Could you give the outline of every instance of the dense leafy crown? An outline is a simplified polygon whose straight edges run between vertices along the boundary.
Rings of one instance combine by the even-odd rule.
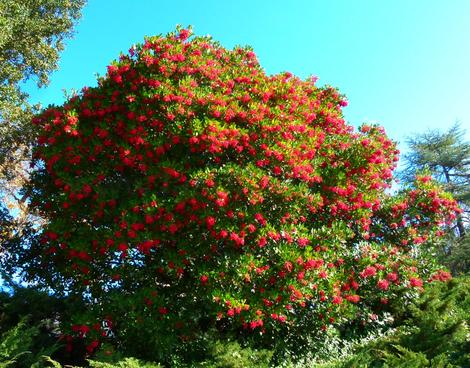
[[[387,194],[399,151],[377,126],[362,126],[359,133],[345,123],[340,108],[348,103],[333,87],[316,87],[314,78],[302,80],[288,73],[267,76],[248,47],[227,50],[207,37],[192,37],[188,29],[167,35],[148,38],[111,64],[96,88],[84,88],[82,93],[59,107],[50,107],[34,119],[41,131],[36,150],[36,171],[32,180],[33,205],[48,222],[40,241],[29,249],[30,274],[54,290],[80,295],[90,304],[88,313],[77,317],[70,334],[90,338],[90,352],[97,346],[100,335],[118,339],[146,329],[148,340],[164,338],[155,331],[173,332],[183,340],[192,338],[205,325],[219,323],[267,334],[301,324],[321,328],[341,317],[353,317],[378,300],[384,302],[403,288],[419,288],[427,279],[446,278],[447,274],[419,264],[415,256],[434,235],[440,224],[457,210],[454,201],[423,176],[411,188],[395,195]]]
[[[33,106],[29,103],[26,91],[34,89],[34,84],[24,85],[25,81],[34,82],[40,87],[49,84],[49,74],[58,68],[59,53],[64,49],[64,41],[72,36],[74,26],[80,17],[81,9],[84,5],[85,0],[1,0],[0,5],[0,262],[10,242],[15,242],[17,237],[23,237],[27,231],[27,226],[31,221],[25,196],[19,198],[18,191],[29,178],[28,164],[31,157],[31,146],[35,138],[35,131],[31,123],[33,111],[37,111],[38,105]],[[6,206],[14,216],[10,219],[1,209]]]

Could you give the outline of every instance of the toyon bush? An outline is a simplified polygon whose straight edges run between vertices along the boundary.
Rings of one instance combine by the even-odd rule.
[[[341,109],[348,103],[334,88],[315,86],[316,78],[300,79],[287,72],[268,77],[251,49],[238,47],[229,51],[207,37],[193,37],[189,29],[180,29],[166,36],[150,37],[108,66],[107,74],[98,80],[98,87],[86,88],[61,106],[51,106],[33,119],[39,130],[30,189],[33,207],[46,222],[37,241],[21,251],[30,279],[55,292],[80,298],[88,306],[85,312],[76,313],[69,325],[63,324],[64,337],[69,343],[82,338],[89,353],[108,343],[143,345],[147,349],[177,342],[192,342],[207,329],[246,331],[256,338],[273,338],[303,328],[314,334],[334,323],[360,317],[367,319],[372,307],[436,280],[445,280],[451,276],[422,257],[445,222],[453,219],[458,208],[455,201],[426,176],[419,176],[414,186],[391,194],[392,172],[398,159],[398,149],[380,127],[364,125],[357,131],[345,122]]]

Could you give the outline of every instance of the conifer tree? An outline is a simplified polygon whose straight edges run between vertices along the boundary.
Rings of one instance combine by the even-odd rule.
[[[470,142],[465,139],[465,132],[457,122],[446,131],[431,130],[408,138],[407,142],[411,151],[404,156],[406,166],[402,176],[406,182],[410,182],[417,172],[429,171],[435,179],[439,181],[447,191],[451,193],[458,202],[463,212],[457,216],[453,226],[449,227],[448,240],[445,249],[447,260],[451,263],[454,270],[468,269],[468,261],[465,256],[470,245],[468,240],[470,205]]]

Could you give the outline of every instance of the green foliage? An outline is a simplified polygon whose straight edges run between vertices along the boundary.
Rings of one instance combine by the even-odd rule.
[[[58,346],[50,343],[44,346],[39,345],[43,340],[39,338],[41,332],[38,326],[31,326],[29,319],[22,319],[17,325],[0,336],[0,367],[14,367],[21,368],[38,367],[54,366],[59,366],[48,356],[57,350]]]
[[[208,37],[192,37],[189,29],[180,29],[165,36],[149,37],[108,66],[108,71],[95,88],[86,88],[61,106],[51,106],[33,119],[40,129],[34,153],[36,166],[28,189],[37,214],[48,220],[29,248],[20,249],[16,263],[32,281],[59,294],[75,296],[88,308],[75,312],[68,324],[61,323],[72,349],[74,338],[83,340],[90,355],[104,343],[114,344],[124,355],[166,363],[169,356],[204,358],[209,331],[250,341],[258,348],[293,351],[307,345],[309,337],[345,320],[361,318],[367,320],[381,301],[400,296],[400,291],[420,288],[440,266],[419,257],[439,233],[440,225],[455,213],[456,202],[424,176],[397,195],[387,193],[399,152],[380,126],[363,126],[357,132],[343,120],[342,108],[347,102],[333,87],[317,87],[312,79],[302,80],[288,73],[267,76],[250,48],[225,49]]]
[[[109,363],[92,360],[89,360],[90,367],[93,368],[161,368],[162,366],[158,364],[154,363],[149,363],[133,358],[126,358],[116,363]]]
[[[16,360],[16,357],[22,354],[31,353],[27,351],[32,343],[33,339],[39,332],[37,327],[28,327],[26,322],[23,320],[16,326],[10,330],[5,332],[1,337],[0,348],[0,361]]]
[[[440,257],[440,261],[457,275],[462,274],[468,274],[470,271],[470,237],[468,234],[462,238],[458,238],[453,235],[454,234],[450,234],[442,240],[446,242],[441,246],[442,251],[439,255]]]
[[[255,349],[248,346],[242,347],[237,341],[230,341],[215,340],[206,342],[206,355],[202,360],[194,356],[190,359],[181,355],[174,354],[166,359],[168,366],[172,367],[187,368],[195,367],[202,368],[217,368],[221,367],[228,368],[248,368],[255,367],[266,368],[270,366],[271,358],[274,352],[264,349]],[[126,367],[161,367],[155,363],[146,363],[133,358],[115,358],[103,356],[100,352],[95,360],[90,360],[90,366],[98,368]]]
[[[399,309],[396,314],[404,314],[403,318],[404,322],[398,326],[395,333],[378,339],[356,350],[353,355],[338,363],[336,367],[460,367],[470,366],[470,344],[468,340],[470,315],[470,280],[467,276],[444,283],[433,283],[417,301],[407,306],[405,310]]]
[[[80,10],[84,4],[84,0],[3,0],[0,4],[0,27],[2,31],[0,35],[0,117],[3,127],[14,126],[18,121],[18,115],[23,114],[27,96],[21,89],[20,83],[31,78],[37,78],[38,87],[47,84],[49,74],[58,67],[59,52],[64,49],[64,40],[72,35],[72,31],[74,24],[80,16]],[[9,135],[0,134],[3,140]]]
[[[400,343],[404,346],[424,353],[431,359],[438,355],[445,353],[451,361],[470,364],[470,355],[464,356],[463,352],[470,351],[470,343],[467,338],[470,331],[468,323],[470,319],[470,277],[463,277],[459,279],[455,279],[447,283],[435,283],[424,294],[409,310],[411,315],[405,324],[410,329],[400,337]]]
[[[6,244],[6,242],[13,238],[14,228],[14,223],[13,219],[8,210],[7,210],[0,201],[0,244]],[[2,257],[2,250],[0,247],[0,257]],[[0,273],[1,275],[1,270]]]
[[[311,339],[309,346],[303,347],[303,352],[298,355],[285,354],[282,359],[276,363],[272,360],[273,351],[256,351],[248,347],[243,348],[236,342],[223,343],[218,341],[212,346],[210,356],[203,361],[180,366],[209,367],[252,367],[257,366],[335,368],[362,367],[393,368],[397,367],[410,368],[424,368],[465,367],[470,365],[470,348],[467,338],[469,332],[468,323],[470,319],[470,290],[469,277],[452,280],[446,283],[434,282],[418,300],[407,304],[406,308],[398,309],[397,305],[393,306],[401,324],[385,333],[377,330],[362,338],[351,336],[346,340],[341,338],[338,330],[330,329],[325,335]]]
[[[463,212],[457,216],[452,225],[447,228],[447,235],[443,242],[436,243],[437,256],[455,275],[470,272],[470,258],[468,233],[470,228],[470,142],[465,140],[465,132],[459,124],[455,124],[445,132],[434,130],[412,136],[407,141],[411,151],[403,156],[406,166],[401,175],[406,182],[412,181],[416,173],[426,171],[442,184],[447,191],[451,193],[458,202]]]
[[[54,320],[66,310],[64,300],[54,297],[44,292],[38,291],[33,288],[14,287],[9,293],[0,293],[0,333],[3,333],[17,325],[20,321],[26,317],[29,325],[34,326],[43,325],[54,331]]]
[[[60,321],[74,311],[79,310],[81,306],[71,298],[58,298],[32,288],[23,288],[11,284],[10,293],[0,293],[0,327],[2,359],[16,361],[15,366],[28,367],[34,363],[37,367],[50,366],[57,360],[66,363],[82,363],[81,357],[66,352],[63,340],[59,339],[62,333],[59,327]]]
[[[27,199],[28,195],[19,196],[18,192],[28,179],[29,173],[28,165],[31,158],[31,146],[36,135],[34,127],[31,123],[32,114],[37,111],[38,106],[31,106],[28,101],[28,96],[24,89],[24,81],[35,80],[39,88],[49,82],[48,74],[57,69],[59,56],[64,47],[64,41],[72,35],[73,28],[80,16],[80,11],[86,0],[1,0],[0,5],[0,202],[0,206],[7,206],[15,215],[15,219],[11,219],[4,228],[4,216],[0,217],[0,258],[5,257],[5,250],[14,242],[19,242],[33,218],[29,214]]]
[[[270,363],[273,352],[265,349],[260,350],[247,347],[243,348],[236,342],[228,342],[222,343],[221,341],[217,341],[211,348],[211,357],[197,366],[207,368],[217,368],[221,367],[232,368],[246,368],[255,367],[266,368],[270,366]]]
[[[393,368],[397,367],[410,368],[446,368],[470,366],[470,345],[468,341],[470,314],[470,277],[462,277],[446,282],[433,282],[417,300],[410,299],[410,303],[391,303],[391,308],[396,316],[394,328],[387,327],[392,321],[377,322],[375,331],[371,329],[362,337],[356,333],[345,336],[345,332],[338,328],[329,328],[324,334],[311,337],[308,343],[296,352],[286,352],[281,356],[275,357],[280,353],[273,349],[259,349],[250,344],[250,339],[245,339],[244,344],[234,341],[218,339],[213,335],[199,342],[205,349],[198,355],[189,355],[197,349],[182,345],[167,357],[165,366],[184,368],[219,368],[268,367],[291,368],[311,367],[318,368]],[[21,319],[17,325],[3,333],[0,345],[0,367],[62,367],[54,358],[48,357],[56,347],[50,342],[39,341],[40,327],[31,325],[31,320]],[[91,367],[102,368],[163,367],[158,363],[147,362],[135,358],[125,357],[111,345],[103,344],[93,359],[88,362]],[[83,366],[76,362],[74,366]]]
[[[407,143],[411,151],[403,156],[406,164],[403,174],[404,179],[410,182],[417,172],[429,170],[436,179],[445,185],[447,191],[451,192],[459,202],[470,206],[470,142],[465,141],[465,132],[459,124],[455,124],[444,132],[432,130],[408,138]]]

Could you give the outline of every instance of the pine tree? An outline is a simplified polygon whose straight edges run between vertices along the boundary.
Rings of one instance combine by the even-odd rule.
[[[470,142],[465,139],[465,132],[457,122],[446,131],[431,130],[408,138],[407,143],[410,149],[409,153],[403,155],[406,165],[402,175],[405,182],[411,182],[417,172],[427,171],[444,186],[447,191],[451,193],[458,202],[463,212],[457,216],[454,226],[449,228],[449,241],[446,247],[446,256],[451,257],[455,268],[455,261],[461,265],[457,269],[468,269],[468,260],[461,258],[466,254],[464,250],[470,248],[469,240],[467,235],[469,231],[470,197]],[[454,255],[458,255],[457,259]]]

